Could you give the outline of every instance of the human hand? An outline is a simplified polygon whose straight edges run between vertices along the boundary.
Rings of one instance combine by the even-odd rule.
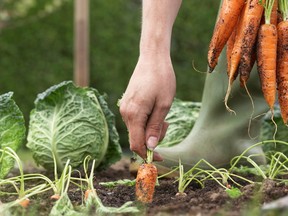
[[[176,81],[174,72],[170,57],[171,56],[166,57],[162,55],[150,55],[146,56],[141,56],[132,75],[126,90],[120,102],[120,112],[129,132],[130,149],[143,158],[146,158],[146,152],[147,148],[154,149],[158,143],[165,135],[168,125],[164,120],[171,106],[175,94],[176,86]],[[162,160],[161,156],[155,152],[154,156],[154,160]]]

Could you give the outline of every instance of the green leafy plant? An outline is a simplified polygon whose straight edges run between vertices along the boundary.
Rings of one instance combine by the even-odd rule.
[[[254,168],[246,169],[252,172],[251,170],[255,169],[254,173],[257,172],[259,176],[260,176],[264,179],[277,180],[277,176],[284,174],[288,172],[288,158],[284,153],[280,152],[275,152],[273,151],[272,153],[268,152],[266,153],[266,157],[268,162],[268,166],[261,166],[256,163],[252,158],[259,155],[253,155],[245,156],[246,153],[253,148],[257,146],[269,144],[273,143],[275,145],[283,145],[287,147],[288,143],[283,141],[277,140],[265,140],[267,141],[259,142],[246,149],[241,155],[234,157],[231,161],[231,166],[229,170],[231,171],[229,172],[240,170],[235,167],[241,161],[245,160]]]
[[[57,182],[59,186],[57,187],[61,189],[59,193],[59,197],[52,208],[50,214],[49,213],[50,216],[67,215],[83,215],[74,210],[74,207],[71,202],[68,196],[68,190],[70,183],[72,168],[69,164],[69,160],[68,160],[65,165],[64,168],[63,172],[62,172],[60,180]]]
[[[228,188],[225,190],[229,197],[233,199],[235,199],[241,196],[242,194],[242,193],[239,188],[235,187],[230,187],[232,188]]]
[[[45,183],[34,186],[33,188],[25,189],[25,181],[29,179],[36,179],[39,177],[30,175],[29,176],[25,176],[23,171],[23,167],[20,159],[14,150],[9,147],[5,147],[2,151],[1,149],[0,152],[2,152],[2,156],[7,154],[8,155],[16,161],[20,174],[20,176],[18,176],[0,180],[0,186],[4,185],[11,184],[14,188],[18,197],[18,199],[14,201],[7,203],[6,203],[1,207],[0,212],[1,213],[5,214],[10,211],[12,207],[19,206],[21,206],[25,208],[30,205],[29,204],[30,202],[29,197],[45,191],[50,189],[49,184]],[[48,183],[51,183],[47,177],[42,177],[42,179],[47,180]],[[19,189],[18,187],[18,183],[20,184]],[[41,174],[38,175],[41,176]]]
[[[179,162],[179,178],[175,181],[178,181],[178,195],[185,195],[185,192],[184,192],[189,185],[192,181],[197,181],[195,182],[199,183],[202,188],[205,186],[205,181],[210,180],[212,180],[216,182],[222,187],[226,190],[232,189],[228,181],[239,187],[243,186],[233,179],[235,178],[240,179],[248,183],[252,183],[254,182],[246,178],[230,172],[227,169],[223,168],[217,168],[212,165],[207,161],[203,159],[202,159],[197,163],[192,167],[192,168],[185,172],[184,173],[183,164],[182,166],[180,159]],[[202,169],[201,166],[204,163],[206,167],[210,167],[212,169]]]
[[[12,92],[0,95],[0,149],[5,149],[3,148],[9,147],[15,151],[16,151],[20,148],[24,138],[25,138],[25,123],[24,118],[22,113],[12,98],[13,94]],[[3,152],[0,152],[0,179],[3,179],[9,172],[13,167],[15,162],[13,157],[8,154],[3,155]]]
[[[107,182],[99,182],[99,186],[100,185],[110,188],[113,188],[120,185],[131,186],[135,186],[135,179],[132,180],[128,179],[121,179],[119,180]]]
[[[121,156],[121,147],[120,149],[118,134],[115,127],[114,116],[109,109],[104,96],[99,94],[96,89],[76,87],[71,81],[66,81],[51,87],[43,93],[39,94],[35,102],[35,108],[31,112],[29,126],[28,139],[27,147],[31,149],[36,163],[48,169],[54,167],[54,156],[56,161],[57,169],[62,170],[67,160],[70,159],[70,164],[73,168],[77,168],[82,164],[85,157],[90,154],[95,161],[95,166],[101,168],[105,167],[119,160]]]

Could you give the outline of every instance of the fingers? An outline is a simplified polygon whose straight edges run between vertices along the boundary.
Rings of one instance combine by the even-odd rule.
[[[145,135],[145,127],[147,119],[148,118],[144,116],[146,115],[142,113],[138,105],[136,105],[130,104],[128,107],[126,103],[122,104],[121,102],[120,107],[120,112],[129,132],[129,137],[130,149],[136,153],[142,158],[146,158],[146,154]]]
[[[154,118],[158,116],[163,116],[164,119],[166,115],[157,113],[158,109],[154,109],[148,120],[148,114],[146,114],[145,110],[142,105],[141,109],[138,105],[129,105],[129,107],[120,104],[120,112],[127,127],[129,132],[129,137],[130,149],[136,153],[141,157],[145,159],[147,155],[147,147],[153,150],[157,145],[159,141],[164,137],[168,127],[168,123],[163,121],[161,118]],[[153,160],[159,161],[163,160],[159,154],[155,152]],[[159,120],[163,122],[156,122]],[[148,141],[146,138],[148,134]],[[152,142],[152,148],[150,147]],[[147,145],[150,143],[150,146]]]
[[[168,126],[168,123],[164,121],[167,114],[170,108],[170,104],[166,104],[168,105],[156,106],[153,110],[153,111],[148,120],[146,128],[146,140],[147,148],[151,149],[151,150],[155,149],[159,141],[163,139],[167,130]]]

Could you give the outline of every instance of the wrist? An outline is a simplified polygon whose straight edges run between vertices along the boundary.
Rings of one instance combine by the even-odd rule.
[[[170,43],[165,42],[162,40],[161,42],[161,39],[158,39],[154,40],[150,40],[146,42],[140,42],[140,56],[157,56],[161,55],[161,56],[165,57],[165,56],[170,58]]]

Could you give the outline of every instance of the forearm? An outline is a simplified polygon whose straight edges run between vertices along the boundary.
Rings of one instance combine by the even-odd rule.
[[[181,4],[183,0],[143,0],[142,24],[142,28],[140,44],[140,55],[147,54],[155,53],[168,54],[170,53],[170,45],[171,41],[172,29],[173,25]]]

